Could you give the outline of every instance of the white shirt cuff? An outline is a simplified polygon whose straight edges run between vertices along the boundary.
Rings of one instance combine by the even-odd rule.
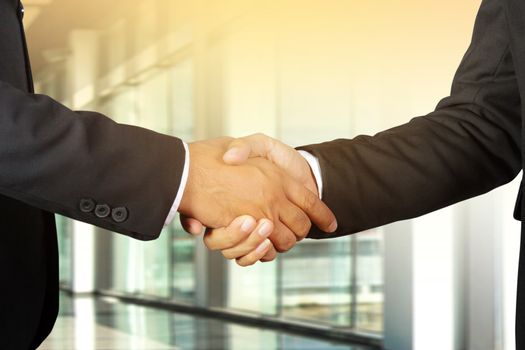
[[[176,215],[181,202],[186,185],[188,180],[190,160],[190,156],[189,149],[187,143],[183,142],[184,147],[185,151],[185,162],[181,179],[177,195],[172,206],[168,215],[165,221],[165,226],[170,225]]]
[[[323,187],[322,177],[320,164],[318,159],[315,156],[308,152],[301,150],[297,151],[303,156],[308,163],[311,169],[316,181],[319,195],[319,198],[322,199]]]

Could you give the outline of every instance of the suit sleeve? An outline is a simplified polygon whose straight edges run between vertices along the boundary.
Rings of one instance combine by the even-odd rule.
[[[46,211],[60,214],[142,240],[150,240],[158,237],[178,191],[185,162],[185,150],[181,140],[137,127],[118,124],[101,114],[90,112],[73,112],[47,96],[28,94],[16,89],[5,82],[0,82],[0,193]]]
[[[406,124],[380,133],[374,136],[359,136],[351,140],[339,140],[299,148],[314,154],[320,161],[324,186],[323,199],[335,213],[339,223],[339,228],[335,236],[345,235],[397,221],[416,217],[489,191],[512,180],[521,171],[521,109],[519,93],[503,8],[500,0],[484,0],[477,17],[472,42],[458,69],[453,83],[451,95],[440,102],[435,111],[425,116],[415,118]],[[310,238],[326,238],[334,236],[323,234],[315,229],[310,234]]]

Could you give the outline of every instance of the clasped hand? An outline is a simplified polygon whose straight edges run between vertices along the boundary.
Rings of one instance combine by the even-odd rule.
[[[240,266],[251,265],[258,261],[270,261],[275,259],[277,252],[286,252],[306,236],[310,230],[312,223],[325,232],[334,232],[337,227],[335,216],[331,211],[319,198],[316,184],[308,164],[296,150],[264,135],[259,134],[240,139],[222,138],[189,144],[190,158],[189,177],[179,210],[181,214],[181,222],[185,230],[193,234],[200,234],[207,227],[204,237],[205,245],[212,250],[220,250],[226,259],[235,259]]]

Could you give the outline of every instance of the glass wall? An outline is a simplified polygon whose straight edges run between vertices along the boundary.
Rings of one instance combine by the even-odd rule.
[[[258,0],[190,1],[180,0],[136,0],[94,14],[80,11],[86,2],[78,2],[79,11],[69,14],[62,38],[52,37],[33,46],[42,64],[34,66],[37,89],[74,108],[98,110],[121,123],[140,125],[189,141],[222,135],[243,136],[260,131],[295,146],[377,132],[433,110],[438,100],[449,94],[452,77],[468,45],[479,1],[406,2]],[[468,210],[417,220],[393,228],[382,228],[342,238],[316,241],[306,239],[274,262],[240,269],[233,261],[213,266],[221,254],[207,252],[200,239],[183,233],[177,218],[155,242],[140,242],[118,234],[104,232],[109,257],[96,256],[100,275],[111,274],[97,282],[115,291],[141,298],[155,298],[259,316],[346,331],[357,331],[394,339],[426,341],[439,325],[443,329],[438,347],[455,337],[470,341],[491,332],[513,345],[518,235],[502,233],[519,231],[509,215],[519,183],[506,196],[490,198],[481,207],[467,205]],[[69,219],[57,217],[60,254],[60,280],[65,287],[72,286],[73,272],[72,246],[80,247],[77,228]],[[398,326],[400,315],[414,322],[411,330]],[[242,350],[250,340],[234,337],[235,346]],[[286,344],[288,340],[268,339],[269,344]],[[493,327],[476,323],[478,319],[492,321]],[[44,17],[51,6],[43,6],[40,11]],[[211,301],[212,292],[221,296]],[[495,313],[485,317],[485,310]]]
[[[194,296],[195,280],[194,266],[195,250],[195,241],[183,231],[176,219],[170,226],[166,227],[158,239],[151,242],[138,242],[119,235],[114,235],[113,268],[114,273],[113,287],[116,291],[135,294],[165,298],[175,298],[185,301],[192,301]],[[151,70],[142,75],[140,80],[136,80],[131,84],[117,89],[108,96],[100,99],[99,110],[121,123],[133,124],[167,134],[172,134],[189,142],[193,131],[192,66],[191,59],[182,59],[170,66]]]
[[[255,313],[259,313],[269,316],[279,316],[279,309],[278,282],[279,284],[278,274],[280,270],[277,262],[269,264],[258,264],[254,266],[246,268],[241,268],[233,262],[228,262],[227,304],[224,307]]]
[[[302,242],[289,252],[280,256],[276,263],[245,268],[239,268],[233,263],[229,263],[228,298],[227,307],[239,310],[279,317],[292,321],[309,322],[318,325],[331,325],[338,328],[353,329],[366,332],[381,333],[383,325],[383,283],[382,236],[380,231],[371,231],[364,233],[335,240],[307,240]]]
[[[333,242],[324,240],[320,241],[306,241],[282,257],[282,288],[281,292],[283,312],[284,316],[296,319],[309,320],[321,323],[326,323],[344,327],[350,327],[352,300],[351,294],[352,290],[352,278],[351,237],[346,237]]]
[[[270,12],[254,19],[254,9],[242,6],[205,8],[209,18],[204,26],[196,19],[179,15],[189,11],[183,2],[173,2],[166,8],[173,16],[158,8],[162,2],[156,1],[137,8],[129,17],[120,17],[98,32],[99,47],[94,59],[98,60],[98,71],[92,82],[94,96],[86,107],[99,111],[120,123],[137,125],[176,136],[188,142],[197,137],[202,138],[225,134],[239,136],[255,132],[264,132],[293,145],[300,145],[338,137],[351,137],[355,121],[350,101],[350,70],[340,57],[341,70],[327,66],[328,58],[318,60],[308,52],[309,39],[286,30],[277,41],[276,26],[269,28]],[[203,282],[213,278],[206,273],[206,260],[212,255],[199,247],[198,239],[184,232],[177,219],[164,229],[159,239],[151,242],[140,242],[118,234],[112,234],[110,290],[139,297],[150,297],[204,306],[198,296],[199,288],[220,290],[225,296],[221,308],[227,311],[239,311],[318,326],[323,325],[345,330],[356,330],[381,334],[383,301],[382,235],[380,230],[331,240],[305,240],[273,262],[240,269],[233,261],[225,264],[224,279],[211,287]],[[60,219],[62,275],[69,275],[68,248],[70,238],[68,221]],[[67,90],[67,79],[53,81],[43,92],[53,95]],[[180,23],[161,24],[155,19],[159,17],[180,18]],[[63,63],[60,69],[73,80],[75,68]],[[64,96],[63,102],[72,101],[72,92]],[[326,50],[334,49],[325,45]]]
[[[354,135],[357,119],[354,114],[352,65],[345,61],[349,52],[341,46],[341,37],[329,38],[333,31],[313,26],[297,18],[287,18],[287,24],[278,23],[278,15],[266,17],[258,13],[237,24],[236,29],[219,34],[213,42],[214,52],[220,52],[222,59],[220,66],[214,68],[221,72],[212,78],[212,82],[221,91],[223,124],[222,130],[236,137],[262,131],[294,146],[319,142]],[[290,251],[281,255],[276,263],[248,268],[238,268],[232,263],[228,264],[228,278],[227,307],[247,312],[260,313],[291,321],[380,334],[383,330],[383,259],[381,230],[358,234],[358,235],[327,240],[304,240]],[[344,31],[346,23],[329,5],[326,9]],[[298,12],[315,18],[314,8],[306,6]],[[268,23],[272,23],[272,29],[268,29]]]
[[[58,239],[59,259],[60,262],[59,267],[59,281],[61,286],[68,289],[71,287],[73,275],[72,270],[73,265],[72,260],[72,221],[65,217],[56,214],[56,222]]]
[[[355,266],[352,278],[355,282],[355,290],[352,294],[355,315],[351,318],[355,328],[364,331],[382,332],[383,326],[383,311],[384,293],[383,260],[384,248],[382,230],[379,229],[360,234],[353,237],[353,248],[352,255]]]

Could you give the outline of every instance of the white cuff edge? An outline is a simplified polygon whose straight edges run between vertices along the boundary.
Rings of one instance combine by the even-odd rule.
[[[319,161],[315,156],[308,152],[301,150],[298,151],[308,163],[314,175],[316,181],[319,194],[319,198],[322,199],[323,189],[323,185],[322,178],[321,169]]]
[[[176,215],[181,202],[188,179],[189,173],[190,158],[189,149],[187,143],[183,141],[185,152],[185,162],[182,175],[180,184],[177,195],[166,219],[164,225],[168,227],[174,219]]]

